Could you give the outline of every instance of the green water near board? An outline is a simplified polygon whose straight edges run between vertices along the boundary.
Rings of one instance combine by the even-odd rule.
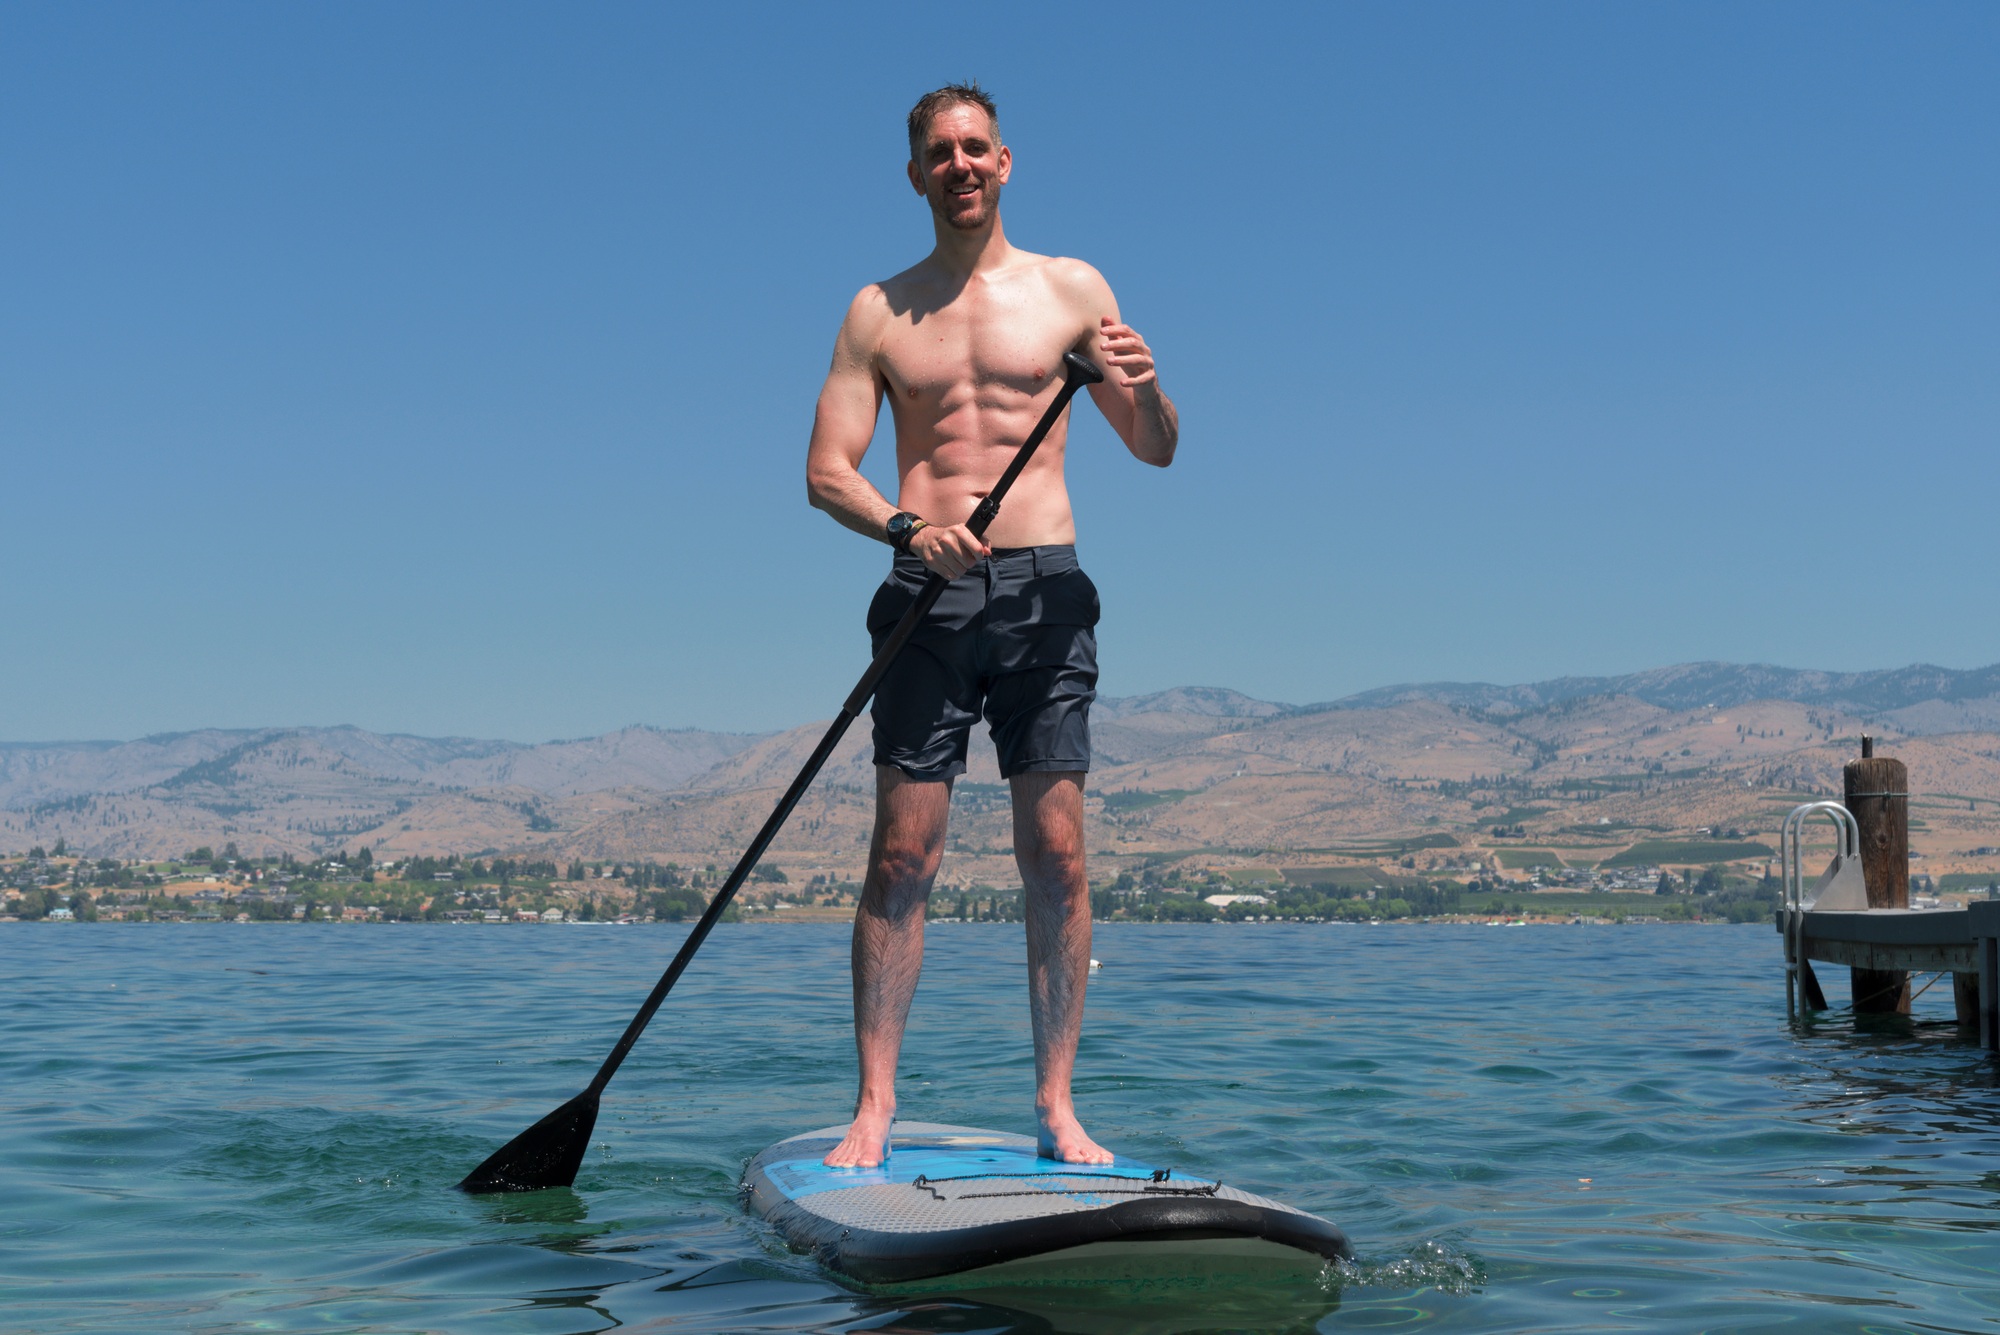
[[[1150,1331],[1154,1330],[1659,1331],[1993,1331],[2000,1323],[2000,1067],[1957,1034],[1933,990],[1918,1021],[1786,1023],[1778,942],[1769,928],[1604,928],[1100,926],[1078,1091],[1087,1126],[1113,1147],[1279,1198],[1339,1221],[1356,1241],[1357,1264],[1295,1291],[869,1296],[837,1286],[740,1212],[734,1185],[747,1158],[781,1136],[840,1120],[851,1090],[843,930],[749,925],[721,929],[615,1083],[577,1190],[468,1199],[451,1184],[486,1152],[580,1088],[680,937],[676,928],[7,925],[0,935],[0,1328],[10,1332]],[[912,1118],[1028,1130],[1030,1077],[1019,926],[936,925],[904,1066],[903,1112]]]

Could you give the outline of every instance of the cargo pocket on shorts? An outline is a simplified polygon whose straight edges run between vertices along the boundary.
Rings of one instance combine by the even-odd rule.
[[[1094,628],[1100,617],[1100,602],[1096,585],[1081,568],[1072,569],[1039,579],[1032,593],[1037,606],[1032,621],[1043,625]]]
[[[866,625],[872,640],[879,642],[897,623],[915,600],[923,585],[922,579],[907,577],[898,569],[892,569],[873,595],[866,615]]]
[[[1091,666],[1094,675],[1095,644],[1093,629],[1100,615],[1096,587],[1080,569],[1073,569],[1037,578],[1031,585],[995,599],[989,617],[993,665],[1000,673],[1030,669]]]

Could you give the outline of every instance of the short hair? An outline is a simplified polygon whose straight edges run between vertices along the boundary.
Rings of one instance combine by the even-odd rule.
[[[956,105],[974,106],[984,111],[993,126],[996,140],[999,134],[997,107],[991,96],[981,88],[976,79],[966,82],[949,84],[928,93],[919,99],[908,115],[907,126],[912,161],[920,158],[922,142],[931,121],[941,111]]]

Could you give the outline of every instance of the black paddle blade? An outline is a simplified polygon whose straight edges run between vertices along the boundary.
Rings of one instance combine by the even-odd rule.
[[[586,1153],[599,1108],[599,1095],[587,1089],[531,1126],[485,1160],[457,1185],[461,1190],[476,1194],[525,1191],[572,1186]]]

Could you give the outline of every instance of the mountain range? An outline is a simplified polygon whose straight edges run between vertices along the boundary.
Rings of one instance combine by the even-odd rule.
[[[1554,845],[1577,835],[1581,805],[1589,804],[1591,842],[1623,830],[1633,839],[1723,826],[1768,832],[1792,799],[1837,790],[1840,765],[1865,729],[1912,765],[1912,788],[1947,803],[1912,836],[1928,856],[1982,866],[1970,849],[2000,844],[1990,825],[2000,804],[2000,665],[1965,672],[1923,665],[1856,674],[1699,662],[1615,677],[1569,678],[1513,686],[1444,682],[1389,687],[1302,707],[1203,686],[1100,701],[1094,712],[1089,844],[1098,855],[1242,857],[1270,861],[1370,856],[1415,841],[1431,865],[1478,854],[1496,824]],[[597,737],[540,743],[380,734],[353,727],[204,730],[122,742],[0,743],[0,851],[66,842],[94,856],[156,859],[233,841],[246,853],[315,853],[367,844],[380,856],[447,852],[706,863],[733,859],[824,729],[818,722],[766,735],[632,726]],[[865,850],[873,799],[865,725],[846,738],[771,854],[782,863],[849,876]],[[1008,812],[990,748],[976,732],[971,769],[955,794],[953,857],[966,875],[1006,875]]]
[[[1782,700],[1829,707],[1914,735],[2000,729],[2000,664],[1974,670],[1956,670],[1921,664],[1898,669],[1845,673],[1708,662],[1673,666],[1615,677],[1572,677],[1516,686],[1442,682],[1380,688],[1307,709],[1377,708],[1410,700],[1428,700],[1498,712],[1523,712],[1588,697],[1624,696],[1673,711],[1712,706],[1727,708],[1758,700]]]

